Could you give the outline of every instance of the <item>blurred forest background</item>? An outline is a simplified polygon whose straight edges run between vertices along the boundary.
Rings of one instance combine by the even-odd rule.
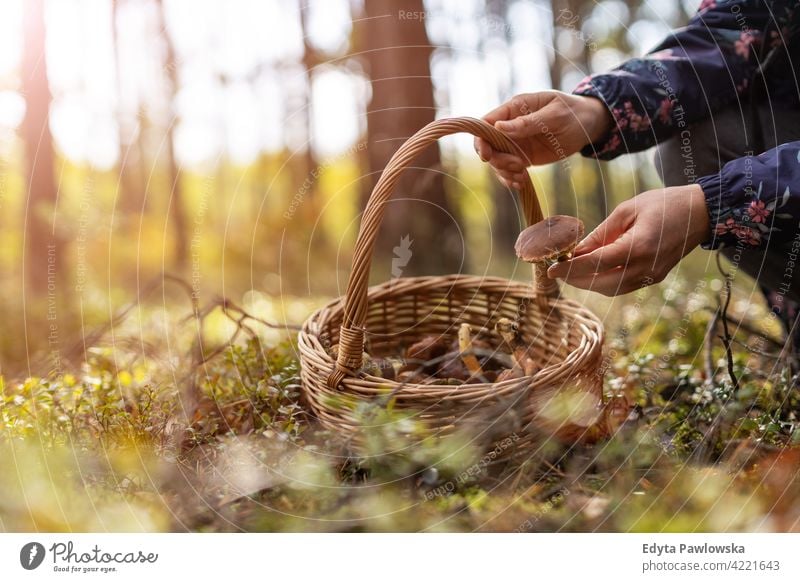
[[[362,207],[379,173],[402,142],[429,121],[443,116],[480,116],[514,94],[553,87],[569,91],[587,73],[604,70],[654,46],[668,30],[684,23],[699,2],[642,2],[635,0],[66,0],[3,0],[0,4],[0,312],[5,332],[0,337],[0,374],[58,374],[62,361],[90,330],[128,302],[149,301],[167,306],[178,296],[170,286],[146,297],[147,283],[166,271],[189,282],[196,303],[223,295],[272,320],[300,322],[319,299],[341,294]],[[515,196],[495,182],[474,153],[470,136],[457,136],[430,149],[401,183],[384,227],[373,276],[377,282],[390,277],[393,249],[405,243],[408,259],[402,274],[465,272],[515,275],[512,246],[521,225]],[[533,170],[534,180],[548,212],[578,214],[591,228],[617,203],[656,183],[648,153],[605,164],[582,159]]]
[[[404,444],[425,427],[380,397],[361,411],[370,455],[356,459],[345,441],[319,427],[302,398],[294,330],[317,307],[343,293],[364,201],[392,153],[413,133],[437,117],[483,115],[515,94],[550,88],[570,90],[585,76],[647,51],[692,14],[699,2],[618,0],[0,0],[0,443],[0,531],[799,531],[800,527],[800,391],[776,316],[766,311],[753,281],[729,290],[710,253],[698,249],[662,283],[613,300],[564,288],[604,320],[607,394],[623,394],[635,406],[613,438],[594,444],[555,442],[548,437],[522,461],[489,462],[471,419],[454,438]],[[515,194],[500,186],[473,151],[471,136],[452,136],[426,152],[400,182],[383,227],[371,275],[375,282],[414,274],[481,273],[530,280],[530,266],[516,263],[512,247],[521,226]],[[591,229],[619,202],[658,184],[650,152],[602,163],[578,157],[530,172],[547,213],[577,214]]]

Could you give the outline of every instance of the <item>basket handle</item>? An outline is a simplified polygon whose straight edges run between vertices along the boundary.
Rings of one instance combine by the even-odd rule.
[[[338,354],[335,368],[327,382],[330,389],[335,389],[346,375],[361,367],[364,339],[363,325],[367,311],[367,298],[368,278],[377,234],[388,202],[403,170],[408,167],[421,151],[440,138],[456,133],[465,132],[484,139],[496,150],[506,153],[521,153],[519,147],[507,136],[486,122],[474,118],[462,117],[441,119],[431,122],[406,141],[391,158],[374,188],[364,211],[355,248],[351,271],[345,296],[344,319],[340,330]],[[531,225],[543,220],[543,214],[533,185],[527,173],[519,192],[526,221]],[[534,268],[537,296],[542,299],[558,294],[558,287],[556,282],[545,276],[546,266],[537,264]]]

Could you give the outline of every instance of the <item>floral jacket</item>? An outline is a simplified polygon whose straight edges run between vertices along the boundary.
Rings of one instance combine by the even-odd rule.
[[[670,137],[683,135],[690,124],[704,119],[723,107],[747,100],[749,89],[757,83],[770,100],[792,108],[800,106],[800,76],[791,69],[792,53],[798,49],[797,33],[800,29],[800,1],[740,0],[703,0],[698,12],[683,29],[677,30],[645,57],[632,59],[608,73],[586,77],[573,93],[598,97],[606,103],[615,118],[616,127],[600,141],[585,148],[582,154],[603,159],[611,159],[624,153],[644,150]],[[707,248],[743,245],[750,248],[781,247],[791,244],[800,231],[800,141],[783,144],[756,157],[744,157],[729,162],[717,174],[696,178],[706,196],[712,228]],[[761,74],[764,80],[754,80]]]

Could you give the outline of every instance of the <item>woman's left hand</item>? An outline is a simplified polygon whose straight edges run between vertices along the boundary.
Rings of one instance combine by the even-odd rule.
[[[673,267],[688,253],[710,237],[709,220],[704,193],[697,184],[647,191],[619,205],[597,228],[577,245],[572,259],[552,265],[548,271],[549,278],[560,278],[574,286],[612,296],[628,293],[642,287],[662,281]]]

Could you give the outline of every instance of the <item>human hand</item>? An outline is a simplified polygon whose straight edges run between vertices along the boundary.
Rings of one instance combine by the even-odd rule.
[[[673,267],[689,252],[710,237],[709,220],[704,193],[698,184],[647,191],[619,205],[604,222],[577,245],[572,259],[555,264],[548,269],[548,278],[563,278],[569,284],[611,296],[623,294],[662,281]]]
[[[520,147],[521,155],[508,154],[495,151],[487,141],[475,137],[474,147],[482,160],[491,164],[499,178],[506,186],[518,189],[524,178],[525,169],[532,164],[543,164],[557,161],[577,152],[586,145],[597,141],[609,131],[613,124],[612,118],[605,105],[597,98],[570,94],[557,91],[544,91],[519,95],[487,114],[483,119],[505,133]]]

